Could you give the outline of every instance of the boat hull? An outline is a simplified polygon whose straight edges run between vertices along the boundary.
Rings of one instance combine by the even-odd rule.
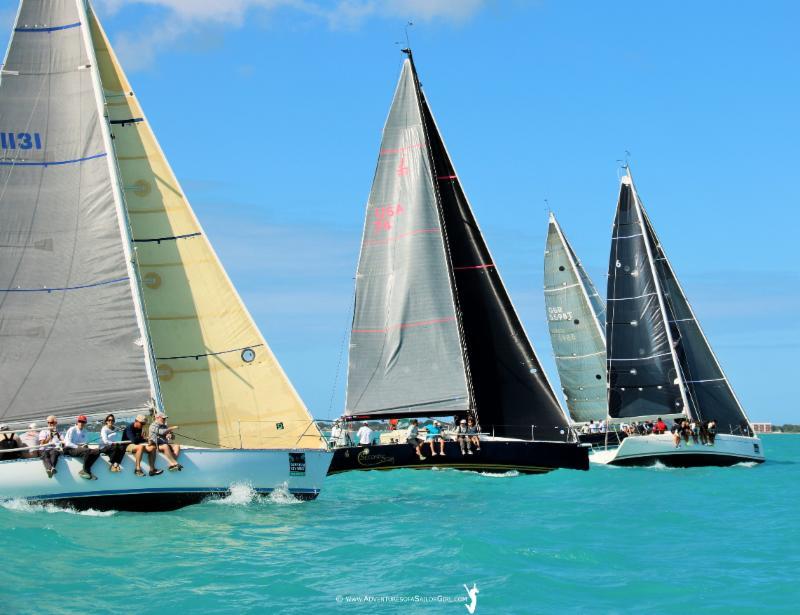
[[[580,470],[589,470],[588,447],[573,443],[497,439],[481,442],[481,452],[475,451],[473,455],[462,455],[458,442],[445,442],[445,456],[431,456],[429,445],[425,444],[423,450],[424,460],[420,460],[412,446],[408,444],[383,444],[364,447],[345,447],[334,449],[333,459],[328,473],[333,474],[357,470],[373,470],[451,468],[461,470],[500,473],[515,471],[525,474],[542,474],[561,468]],[[436,444],[437,453],[440,447]]]
[[[755,437],[727,435],[717,435],[713,446],[682,442],[679,448],[675,448],[672,434],[637,436],[624,438],[619,446],[606,448],[595,446],[589,459],[594,463],[623,466],[651,466],[658,463],[671,467],[728,466],[744,462],[763,463],[764,459],[761,441]]]
[[[51,503],[83,510],[87,509],[150,512],[173,510],[202,501],[210,496],[223,496],[230,493],[232,486],[243,485],[259,494],[268,494],[280,489],[299,499],[315,499],[320,492],[332,455],[329,451],[314,449],[270,450],[240,450],[183,448],[179,460],[184,469],[178,472],[166,472],[167,462],[160,454],[156,466],[165,470],[162,475],[138,477],[134,473],[134,461],[130,454],[122,462],[123,472],[111,473],[106,457],[100,457],[92,469],[98,480],[86,480],[77,475],[83,465],[79,459],[62,456],[58,462],[56,475],[49,479],[39,458],[0,462],[0,493],[4,499],[20,498],[37,503]],[[146,474],[149,469],[146,454],[142,466]]]

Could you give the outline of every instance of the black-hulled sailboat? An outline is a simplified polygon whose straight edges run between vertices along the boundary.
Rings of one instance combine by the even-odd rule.
[[[678,447],[671,433],[627,437],[621,444],[594,451],[592,461],[617,465],[651,465],[658,462],[675,467],[731,465],[740,462],[764,462],[761,444],[721,368],[690,306],[640,200],[629,172],[621,179],[619,200],[613,230],[609,266],[606,333],[609,388],[609,418],[615,421],[634,419],[684,419],[700,424],[712,421],[717,425],[713,444],[682,440]]]
[[[407,54],[383,134],[378,163],[368,204],[356,280],[356,295],[349,356],[349,369],[345,417],[350,420],[426,417],[472,417],[478,421],[484,434],[480,453],[463,456],[456,441],[447,442],[444,456],[429,456],[422,461],[400,431],[390,435],[401,443],[336,448],[330,473],[359,469],[374,469],[447,467],[486,471],[542,473],[558,468],[588,469],[588,449],[577,442],[511,302],[483,238],[421,88],[410,50],[403,50]]]

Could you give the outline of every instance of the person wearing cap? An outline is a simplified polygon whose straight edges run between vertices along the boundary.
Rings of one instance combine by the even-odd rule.
[[[176,461],[180,451],[180,446],[177,444],[171,444],[170,441],[174,435],[171,433],[179,427],[173,426],[169,427],[166,423],[167,415],[162,412],[155,413],[155,422],[149,427],[148,442],[156,447],[166,458],[170,464],[168,468],[171,471],[180,471],[184,467]]]
[[[440,445],[440,451],[438,455],[445,456],[444,448],[445,444],[444,439],[441,434],[441,423],[438,421],[434,421],[433,424],[427,427],[428,434],[427,435],[427,441],[430,446],[432,456],[436,456],[435,447],[435,443],[438,441]]]
[[[342,446],[342,442],[343,430],[340,422],[338,419],[333,423],[329,440],[330,445],[334,447],[337,446]]]
[[[473,454],[470,440],[468,434],[467,422],[466,419],[460,419],[455,429],[456,438],[460,446],[462,456],[468,454],[472,455]]]
[[[110,463],[109,468],[110,472],[121,472],[120,462],[125,458],[126,446],[119,442],[119,438],[120,432],[115,429],[115,418],[113,414],[108,414],[101,429],[101,439],[102,445],[100,449],[101,453],[107,455]]]
[[[467,432],[469,435],[469,440],[471,444],[475,446],[477,451],[480,452],[481,448],[479,435],[481,431],[480,425],[474,420],[472,416],[469,416],[467,422]]]
[[[163,470],[157,469],[155,465],[156,459],[156,446],[149,443],[142,433],[147,423],[147,417],[143,414],[138,414],[132,423],[127,426],[123,435],[123,440],[128,441],[126,452],[134,454],[135,466],[134,472],[136,476],[145,476],[141,468],[141,464],[143,453],[147,451],[150,468],[149,475],[154,476],[162,474]]]
[[[32,458],[39,457],[38,440],[39,432],[37,423],[33,423],[29,424],[29,430],[20,436],[20,439],[23,445],[29,449],[23,452],[22,457],[25,458]]]
[[[87,433],[85,427],[88,420],[85,415],[79,415],[76,420],[76,424],[67,430],[64,440],[64,454],[68,456],[82,458],[83,460],[83,466],[79,473],[79,477],[89,480],[97,479],[91,472],[92,467],[100,455],[100,450],[89,447]]]
[[[22,451],[13,449],[20,449],[24,447],[23,443],[17,434],[11,430],[7,424],[2,424],[0,427],[0,460],[12,460],[22,458]]]
[[[53,414],[46,418],[47,428],[40,431],[38,438],[38,442],[40,446],[40,456],[43,462],[48,478],[52,478],[57,472],[56,464],[61,454],[64,441],[58,429],[58,424],[57,419]]]
[[[359,446],[369,446],[372,442],[372,437],[373,431],[365,420],[362,425],[358,430],[357,435]]]

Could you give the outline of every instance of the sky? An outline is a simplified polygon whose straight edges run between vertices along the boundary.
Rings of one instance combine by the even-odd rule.
[[[94,4],[158,138],[218,254],[286,372],[315,416],[332,417],[342,413],[355,270],[364,216],[382,130],[401,65],[406,23],[420,78],[462,182],[510,294],[551,381],[558,382],[545,319],[542,272],[548,206],[556,215],[581,260],[603,293],[621,161],[628,157],[640,195],[693,308],[751,420],[800,423],[800,409],[795,386],[800,345],[800,259],[797,255],[800,193],[796,172],[800,166],[799,4],[787,1],[613,2],[558,0],[94,0]],[[3,0],[0,19],[10,33],[15,10],[13,0]]]

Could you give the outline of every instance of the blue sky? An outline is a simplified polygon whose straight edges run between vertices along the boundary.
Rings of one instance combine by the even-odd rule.
[[[348,0],[95,0],[97,9],[175,171],[230,274],[288,374],[316,417],[341,413],[347,354],[339,358],[351,316],[354,272],[364,214],[382,129],[400,67],[404,22],[412,18],[411,40],[422,82],[473,207],[513,299],[549,375],[557,382],[547,330],[541,288],[547,199],[587,269],[603,292],[618,182],[618,160],[630,151],[635,180],[650,216],[718,357],[752,419],[800,423],[800,408],[794,386],[800,349],[800,260],[796,254],[799,231],[800,91],[797,78],[799,5],[792,2],[654,2],[640,3],[515,0]],[[14,7],[0,11],[9,31]]]

